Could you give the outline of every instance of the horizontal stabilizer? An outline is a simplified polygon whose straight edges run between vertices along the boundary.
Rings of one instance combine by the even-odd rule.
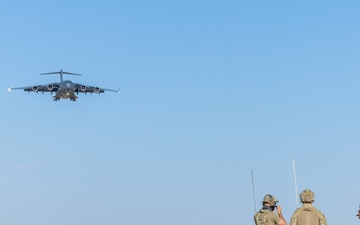
[[[81,76],[81,74],[78,74],[69,72],[65,72],[62,70],[58,71],[60,72],[55,72],[43,73],[39,74],[42,75],[47,75],[56,74],[60,74],[60,81],[63,82],[63,74],[72,75]]]
[[[39,75],[44,75],[59,74],[63,74],[74,75],[81,76],[81,74],[71,73],[72,72],[67,72],[59,71],[61,72],[56,72],[42,73]]]

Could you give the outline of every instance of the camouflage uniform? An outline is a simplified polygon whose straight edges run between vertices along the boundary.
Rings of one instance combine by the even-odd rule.
[[[293,214],[289,225],[327,225],[327,222],[325,216],[321,213],[322,212],[311,205],[314,201],[314,194],[313,192],[309,190],[305,190],[300,194],[301,202],[303,203],[302,207],[296,210]]]
[[[258,212],[254,215],[254,220],[256,225],[274,225],[279,224],[279,223],[281,220],[279,216],[274,212],[272,207],[274,207],[278,201],[275,197],[269,194],[268,194],[266,195],[265,195],[263,200],[262,203],[267,203],[271,206],[263,206],[263,208]]]
[[[254,215],[254,220],[256,225],[274,225],[279,224],[280,220],[280,217],[274,212],[269,208],[263,207],[263,209],[262,209]]]

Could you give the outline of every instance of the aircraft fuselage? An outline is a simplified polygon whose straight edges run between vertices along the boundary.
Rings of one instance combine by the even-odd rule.
[[[54,100],[67,99],[73,100],[74,102],[78,98],[76,94],[75,96],[75,84],[69,80],[66,80],[59,84],[59,87],[55,95],[53,96]]]

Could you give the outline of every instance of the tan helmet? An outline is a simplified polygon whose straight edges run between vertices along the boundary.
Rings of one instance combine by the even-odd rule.
[[[278,201],[275,197],[275,196],[268,194],[264,196],[262,203],[267,203],[271,205],[269,206],[274,206],[276,205]]]
[[[313,203],[314,201],[315,196],[314,192],[310,191],[312,190],[307,189],[305,190],[304,191],[300,193],[300,199],[302,203]]]

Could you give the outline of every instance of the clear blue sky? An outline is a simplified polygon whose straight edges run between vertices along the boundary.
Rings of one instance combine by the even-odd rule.
[[[359,1],[201,1],[79,1],[20,1],[0,2],[1,37],[0,46],[1,127],[0,136],[0,224],[23,225],[97,225],[101,224],[152,225],[248,225],[253,224],[254,204],[250,171],[254,171],[257,210],[264,194],[271,193],[277,197],[288,222],[296,206],[292,159],[295,160],[299,192],[306,188],[312,189],[316,195],[315,205],[326,215],[329,224],[357,224],[356,212],[360,203],[358,173],[360,151],[360,90]],[[116,89],[121,85],[122,93],[106,93],[102,95],[80,95],[77,103],[64,100],[53,102],[50,94],[38,94],[19,91],[7,92],[7,83],[14,87],[48,83],[58,81],[58,76],[38,76],[39,73],[61,70],[83,74],[83,77],[66,77],[75,82]]]

